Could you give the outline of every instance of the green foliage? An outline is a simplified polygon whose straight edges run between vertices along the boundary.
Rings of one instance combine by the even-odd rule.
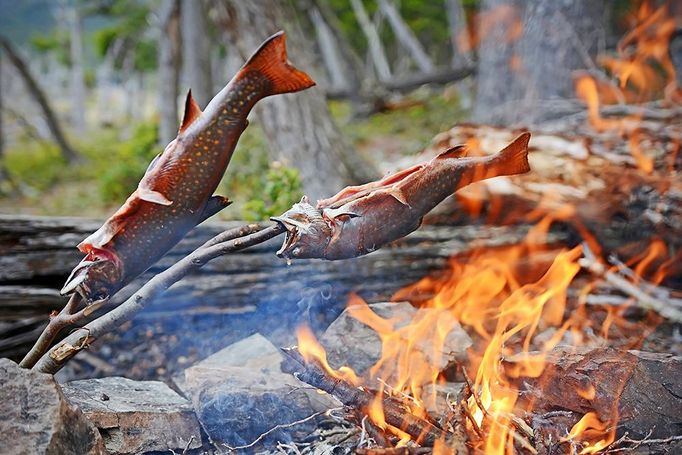
[[[290,208],[293,203],[298,202],[302,195],[302,191],[300,177],[298,171],[295,169],[287,167],[278,162],[273,162],[267,172],[264,181],[261,183],[262,189],[256,197],[248,201],[244,206],[242,213],[243,218],[250,221],[267,219],[271,216],[280,214]]]
[[[157,146],[158,135],[157,126],[152,123],[142,123],[135,130],[129,141],[104,144],[97,151],[91,150],[92,159],[97,161],[93,168],[96,169],[99,193],[102,201],[108,203],[123,201],[128,195],[134,191],[146,168],[151,161],[162,150]]]
[[[251,124],[242,135],[224,178],[219,187],[218,193],[229,196],[235,203],[225,211],[233,217],[250,220],[262,220],[274,215],[280,214],[287,209],[302,196],[300,177],[295,169],[290,168],[277,161],[271,163],[263,131],[255,124]]]
[[[30,40],[31,47],[39,53],[43,54],[54,53],[58,62],[64,65],[69,66],[71,62],[69,49],[70,43],[69,36],[66,31],[56,29],[48,33],[33,35]]]
[[[25,190],[39,192],[47,190],[69,171],[56,144],[21,138],[16,145],[5,152],[4,164],[12,180],[21,183]]]

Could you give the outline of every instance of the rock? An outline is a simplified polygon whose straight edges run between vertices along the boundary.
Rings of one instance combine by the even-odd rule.
[[[189,401],[179,395],[165,384],[157,381],[135,381],[121,377],[106,377],[108,378],[72,381],[63,386],[63,391],[68,400],[82,410],[89,420],[93,422],[102,435],[107,449],[114,454],[139,453],[153,451],[183,450],[187,447],[192,448],[202,447],[199,424]]]
[[[423,389],[422,398],[426,410],[432,418],[443,418],[447,416],[450,409],[448,405],[448,399],[451,403],[455,403],[465,383],[458,383],[446,382],[444,383],[430,384]]]
[[[284,358],[278,349],[260,334],[255,334],[220,351],[184,371],[183,375],[175,380],[178,386],[192,401],[202,426],[212,441],[225,444],[231,447],[248,444],[267,431],[280,424],[288,424],[307,417],[315,413],[339,406],[338,402],[329,395],[319,393],[287,373],[283,373],[280,366]],[[290,440],[307,434],[315,428],[316,422],[312,419],[303,424],[273,432],[266,440]]]
[[[439,371],[444,370],[450,362],[464,357],[466,350],[472,343],[470,337],[452,317],[451,312],[428,308],[416,309],[407,302],[387,302],[368,305],[381,319],[390,320],[394,330],[407,326],[411,321],[426,321],[433,320],[433,331],[437,324],[442,327],[449,326],[453,328],[448,332],[441,352],[434,353],[427,337],[421,335],[413,348],[420,352],[431,364],[438,366]],[[347,308],[327,329],[320,340],[327,353],[328,360],[333,367],[348,366],[362,376],[380,359],[382,351],[382,342],[375,330],[353,317]],[[399,339],[406,341],[402,332]]]
[[[9,359],[0,359],[0,437],[0,454],[88,454],[93,455],[107,453],[100,435],[95,427],[78,408],[69,404],[52,376],[23,369]]]

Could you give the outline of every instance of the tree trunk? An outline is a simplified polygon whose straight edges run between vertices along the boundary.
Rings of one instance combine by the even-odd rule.
[[[165,0],[160,4],[159,67],[158,79],[159,87],[159,98],[158,102],[160,114],[159,129],[159,141],[163,146],[173,140],[177,134],[179,125],[178,118],[178,97],[181,54],[180,17],[180,0]]]
[[[4,129],[3,116],[3,90],[2,55],[0,52],[0,193],[3,193],[5,183],[8,179],[8,177],[4,162],[5,133]]]
[[[378,0],[378,6],[386,17],[402,47],[409,53],[419,70],[424,73],[431,73],[434,69],[434,64],[415,35],[402,18],[397,8],[388,0]]]
[[[274,157],[282,159],[289,165],[296,167],[299,171],[305,193],[313,199],[336,192],[346,185],[369,181],[377,177],[377,171],[360,157],[354,149],[346,143],[331,117],[325,99],[319,88],[313,88],[299,93],[274,96],[258,104],[257,114]],[[254,52],[264,39],[281,28],[287,30],[288,48],[291,61],[304,70],[312,66],[306,40],[291,19],[293,15],[287,3],[275,4],[262,0],[248,2],[226,1],[220,13],[225,23],[223,27],[228,33],[231,43],[245,59]]]
[[[376,70],[377,76],[380,81],[385,81],[391,79],[391,72],[386,55],[377,30],[368,15],[361,0],[351,0],[351,5],[359,24],[368,42],[369,56],[373,66]]]
[[[496,23],[480,24],[479,28],[485,33],[479,55],[479,67],[478,96],[474,112],[474,120],[481,122],[503,124],[531,124],[550,119],[553,115],[548,100],[574,97],[573,71],[589,67],[597,51],[605,5],[603,0],[578,0],[571,2],[558,2],[546,0],[531,0],[524,2],[505,0],[483,0],[484,11],[488,11],[488,17],[501,19]]]
[[[211,43],[209,38],[206,14],[203,3],[199,0],[182,0],[181,13],[182,40],[183,48],[182,54],[184,74],[187,85],[191,88],[193,97],[202,108],[206,106],[214,94],[211,78]]]
[[[68,8],[67,15],[68,13],[70,39],[71,81],[71,117],[73,130],[77,133],[84,133],[86,126],[85,108],[86,100],[86,90],[84,78],[83,59],[82,24],[82,20],[76,3]]]
[[[452,50],[452,54],[451,67],[456,68],[464,66],[468,66],[471,62],[470,54],[471,44],[469,39],[468,30],[465,13],[461,0],[445,0],[445,7],[448,20]]]
[[[70,146],[65,137],[55,114],[44,93],[31,73],[26,63],[7,38],[0,36],[0,46],[4,49],[7,56],[12,64],[16,69],[26,85],[30,94],[40,106],[51,134],[58,145],[65,160],[70,163],[78,160],[79,156],[74,149]]]

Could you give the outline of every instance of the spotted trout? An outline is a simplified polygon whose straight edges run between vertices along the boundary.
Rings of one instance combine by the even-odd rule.
[[[202,113],[189,91],[186,101],[184,117],[177,136],[151,163],[136,189],[123,205],[101,228],[81,242],[77,248],[87,255],[73,271],[61,291],[63,295],[79,292],[87,304],[104,301],[152,265],[175,245],[192,228],[226,207],[230,202],[226,197],[213,195],[225,171],[240,136],[248,125],[247,116],[257,101],[271,95],[300,91],[316,84],[308,75],[292,66],[287,59],[284,32],[279,32],[266,40],[226,86],[210,102]]]
[[[483,157],[466,157],[466,146],[458,146],[443,152],[428,162],[419,164],[365,185],[348,187],[329,199],[321,200],[314,207],[306,197],[281,216],[271,218],[286,229],[285,240],[277,255],[288,259],[299,258],[315,258],[333,260],[357,257],[371,252],[416,230],[421,224],[423,216],[454,192],[471,183],[499,176],[521,174],[530,171],[527,155],[530,133],[523,133],[504,149],[494,155]]]

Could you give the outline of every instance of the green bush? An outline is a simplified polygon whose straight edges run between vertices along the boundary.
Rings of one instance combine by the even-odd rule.
[[[105,145],[98,152],[96,158],[97,162],[92,168],[97,169],[98,187],[102,201],[106,203],[121,202],[134,191],[152,159],[163,150],[157,144],[158,133],[156,123],[142,123],[135,130],[129,141]]]
[[[68,169],[63,159],[59,148],[56,144],[22,138],[16,145],[6,151],[4,162],[6,168],[12,180],[31,190],[42,192],[48,189],[67,173]]]
[[[261,194],[257,194],[244,205],[242,212],[242,217],[248,221],[268,219],[271,216],[278,215],[289,209],[292,205],[300,199],[302,195],[301,183],[298,171],[295,169],[286,167],[279,162],[275,161],[271,165],[266,174],[263,182],[261,182],[262,188]]]

